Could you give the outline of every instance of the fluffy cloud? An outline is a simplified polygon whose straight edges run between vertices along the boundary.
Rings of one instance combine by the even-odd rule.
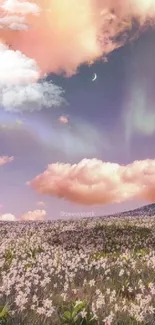
[[[45,220],[46,216],[46,211],[44,210],[35,210],[33,211],[29,211],[22,216],[21,216],[20,220],[23,221],[41,221]]]
[[[25,86],[26,85],[20,85],[4,86],[1,91],[0,98],[1,105],[5,108],[6,111],[15,112],[20,112],[29,111],[31,112],[35,110],[41,110],[43,106],[44,107],[50,108],[54,106],[54,107],[58,107],[64,102],[65,102],[62,96],[63,91],[62,90],[62,89],[55,85],[51,82],[42,81],[42,82],[35,83],[31,83]]]
[[[19,111],[28,111],[39,110],[44,107],[60,106],[63,101],[63,97],[62,96],[63,92],[61,88],[55,85],[51,82],[47,82],[44,80],[37,82],[40,76],[40,71],[36,61],[27,57],[19,51],[14,51],[10,49],[4,44],[0,43],[0,69],[1,73],[0,78],[0,104],[4,107],[6,111],[18,112]]]
[[[22,111],[26,109],[32,111],[32,107],[39,110],[45,106],[49,107],[62,104],[62,90],[58,87],[52,84],[47,85],[45,81],[38,83],[39,79],[44,77],[45,73],[64,73],[69,76],[75,73],[80,65],[84,63],[91,64],[96,60],[107,55],[108,53],[121,46],[130,38],[137,37],[137,33],[132,32],[132,23],[135,18],[139,24],[141,30],[147,21],[154,24],[155,12],[155,5],[154,0],[87,0],[44,0],[46,1],[36,0],[34,3],[30,1],[10,0],[1,1],[0,8],[0,17],[1,39],[6,44],[10,44],[12,50],[1,44],[0,47],[0,58],[1,80],[0,91],[1,95],[0,102],[6,110]],[[32,25],[32,29],[27,27]],[[26,85],[22,84],[27,81]]]
[[[30,14],[37,15],[41,12],[41,8],[35,3],[23,1],[13,0],[7,0],[5,1],[1,1],[0,8],[0,29],[9,29],[15,31],[19,31],[24,30],[24,31],[28,30],[29,26],[26,22],[25,17],[26,15]]]
[[[24,31],[28,30],[29,26],[25,21],[25,18],[24,17],[14,16],[9,16],[7,15],[3,17],[0,17],[0,29],[10,29],[15,31],[15,30],[17,31],[26,30]]]
[[[32,14],[36,15],[40,13],[41,11],[40,7],[35,3],[34,3],[27,1],[9,0],[5,0],[0,7],[3,10],[9,12],[7,13],[15,14],[13,13],[26,15],[28,14]]]
[[[11,36],[15,31],[22,32],[20,30],[27,31],[30,26],[33,28],[33,21],[29,23],[25,16],[31,17],[35,15],[39,16],[41,9],[37,4],[27,1],[11,0],[1,1],[0,8],[0,28],[1,32],[0,49],[0,104],[6,111],[17,112],[39,110],[43,107],[54,107],[60,106],[63,101],[62,96],[63,92],[61,88],[56,86],[51,82],[46,82],[43,77],[44,77],[35,59],[27,56],[17,49],[11,49],[11,43],[6,41],[6,37],[9,33],[9,29],[11,29]],[[4,35],[2,34],[4,29]]]
[[[1,70],[0,79],[0,87],[5,86],[9,87],[16,85],[26,85],[33,82],[37,81],[39,77],[40,73],[39,68],[35,60],[29,58],[25,56],[25,55],[18,51],[14,51],[10,49],[5,45],[1,43],[0,44],[0,72]]]
[[[134,31],[131,34],[133,20],[136,20],[143,29],[145,22],[154,23],[155,11],[155,0],[86,0],[36,0],[35,2],[42,10],[36,21],[36,16],[28,17],[27,21],[35,27],[31,29],[26,33],[22,32],[17,35],[16,33],[4,33],[5,40],[11,44],[15,50],[20,50],[28,56],[35,59],[43,72],[52,72],[59,73],[64,72],[68,75],[75,73],[78,67],[83,63],[91,64],[97,59],[107,54],[125,43],[130,36],[133,37]],[[17,2],[21,7],[21,2],[15,0],[15,6],[16,10],[18,9]],[[14,8],[13,0],[5,3],[11,3]],[[30,2],[26,2],[27,6]]]
[[[47,214],[45,210],[35,210],[33,211],[29,211],[23,215],[19,218],[18,218],[12,214],[8,213],[7,213],[0,215],[0,221],[44,221],[46,217],[46,213]]]
[[[28,184],[39,193],[66,199],[70,201],[76,202],[81,204],[92,205],[122,202],[131,199],[142,199],[155,202],[155,160],[136,161],[126,166],[122,166],[118,164],[106,162],[96,159],[88,160],[90,159],[85,159],[77,164],[72,165],[68,164],[62,164],[58,163],[49,165],[47,169]]]
[[[14,160],[14,157],[2,156],[0,156],[0,166],[4,166],[3,165],[8,163]]]
[[[17,221],[17,218],[12,214],[7,213],[0,216],[0,221]]]

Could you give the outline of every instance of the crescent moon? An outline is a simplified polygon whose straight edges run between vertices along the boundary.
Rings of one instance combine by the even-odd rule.
[[[95,77],[91,80],[94,81],[97,79],[97,76],[95,72],[94,76]]]

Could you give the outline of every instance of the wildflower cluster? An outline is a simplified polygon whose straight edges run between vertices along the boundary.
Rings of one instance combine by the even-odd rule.
[[[0,222],[0,307],[0,321],[9,315],[10,323],[14,320],[14,324],[48,325],[74,324],[92,325],[143,324],[155,324],[155,217],[119,217],[96,218],[51,222]]]

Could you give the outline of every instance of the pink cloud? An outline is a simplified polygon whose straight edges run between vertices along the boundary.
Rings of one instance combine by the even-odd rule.
[[[46,211],[44,210],[35,210],[33,211],[29,211],[23,215],[21,216],[20,220],[23,221],[41,221],[45,220],[46,216]]]
[[[43,201],[39,201],[38,200],[37,205],[41,207],[45,207],[45,203]]]
[[[0,166],[2,166],[8,163],[13,161],[14,159],[14,157],[2,156],[0,156]]]
[[[97,205],[111,203],[117,203],[132,199],[141,199],[152,202],[155,202],[155,160],[150,160],[136,161],[126,166],[94,159],[85,159],[75,165],[57,163],[49,165],[47,169],[28,184],[39,193],[66,199],[67,200],[87,205]]]
[[[36,3],[34,3],[27,1],[22,1],[22,2],[18,0],[5,0],[3,4],[1,6],[1,10],[3,10],[7,12],[8,15],[8,13],[15,14],[13,13],[20,14],[25,14],[23,15],[32,14],[37,15],[39,14],[41,10]]]
[[[116,48],[124,44],[126,40],[126,31],[132,30],[132,24],[134,17],[138,21],[140,26],[144,26],[145,22],[154,23],[155,13],[155,4],[154,0],[69,0],[36,0],[34,4],[27,2],[22,2],[9,0],[2,6],[10,12],[15,13],[21,12],[25,14],[30,11],[40,15],[28,15],[26,20],[27,24],[34,27],[26,31],[14,32],[10,30],[5,30],[1,31],[1,36],[4,41],[12,46],[12,50],[19,50],[29,57],[35,59],[43,73],[47,73],[51,72],[58,73],[64,72],[68,75],[74,74],[79,66],[84,63],[90,64],[112,51]],[[118,36],[124,34],[121,41],[118,42]]]
[[[67,117],[65,116],[60,116],[59,119],[60,122],[64,124],[67,124],[69,121]]]

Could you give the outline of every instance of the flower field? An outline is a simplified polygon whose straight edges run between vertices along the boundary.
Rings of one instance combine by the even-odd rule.
[[[98,325],[102,324],[109,325],[136,325],[155,324],[155,217],[113,217],[50,222],[0,222],[0,324],[17,325],[59,325],[63,324],[82,325]]]

